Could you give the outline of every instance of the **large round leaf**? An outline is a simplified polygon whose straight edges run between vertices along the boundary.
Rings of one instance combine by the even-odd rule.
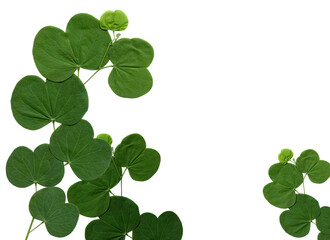
[[[60,188],[52,187],[40,190],[33,195],[30,201],[29,205],[29,209],[32,216],[34,218],[44,222],[49,233],[56,237],[63,237],[69,235],[74,229],[77,223],[79,215],[79,212],[76,206],[72,204],[65,204],[65,193]]]
[[[90,181],[88,180],[93,180],[99,177],[105,172],[109,165],[111,158],[111,148],[109,144],[103,140],[99,139],[93,139],[94,134],[92,126],[86,120],[81,120],[80,122],[72,126],[68,126],[62,125],[55,130],[50,139],[50,149],[56,158],[64,162],[68,162],[76,176],[83,180]]]
[[[277,207],[282,208],[288,208],[295,204],[296,198],[295,189],[301,185],[303,181],[303,176],[296,168],[293,164],[286,163],[288,164],[277,163],[270,167],[269,171],[269,175],[273,182],[266,185],[263,190],[264,195],[268,202]]]
[[[318,229],[324,234],[326,234],[330,235],[330,208],[328,207],[323,207],[322,206],[320,215],[316,220],[316,224]]]
[[[317,201],[312,197],[308,195],[304,194],[298,194],[296,202],[289,210],[283,212],[280,216],[280,221],[281,225],[286,232],[292,236],[297,237],[303,237],[309,234],[311,221],[315,219],[320,216],[321,210],[320,212],[320,207]]]
[[[99,20],[88,14],[77,14],[70,19],[67,26],[66,32],[56,27],[48,26],[41,29],[36,36],[34,41],[33,52],[35,63],[40,73],[46,78],[52,81],[59,82],[64,81],[74,74],[77,69],[81,67],[87,69],[95,70],[105,65],[109,59],[107,55],[108,47],[110,46],[111,40],[109,33],[101,29],[99,25]]]
[[[47,80],[45,83],[41,78],[34,76],[26,76],[18,82],[12,94],[11,103],[12,111],[15,118],[18,123],[25,128],[32,130],[39,129],[53,121],[68,125],[74,124],[81,120],[88,108],[88,96],[85,87],[78,77],[74,75],[65,82],[61,83],[55,83]]]
[[[53,186],[57,185],[62,179],[64,175],[64,167],[63,162],[58,161],[50,152],[48,144],[43,144],[36,148],[33,153],[29,148],[25,147],[19,147],[14,150],[10,156],[7,162],[6,168],[6,172],[8,180],[15,186],[24,188],[36,183],[46,187]]]
[[[120,144],[117,147],[115,151],[115,158],[122,167],[127,167],[131,177],[137,181],[145,181],[151,178],[157,171],[159,167],[160,163],[160,156],[158,152],[154,149],[146,148],[146,144],[144,139],[141,135],[137,134],[131,134],[124,138]]]
[[[320,232],[318,236],[318,240],[330,240],[330,234],[326,234],[322,232]]]
[[[330,176],[330,165],[327,161],[321,160],[320,160],[319,156],[316,151],[310,149],[303,152],[302,152],[300,156],[297,158],[296,163],[297,169],[302,172],[307,174],[310,180],[315,183],[322,183],[326,181]]]
[[[122,170],[120,166],[116,165],[114,161],[112,160],[106,172],[100,177],[94,180],[90,181],[81,181],[74,184],[69,188],[68,193],[68,201],[76,205],[79,209],[80,214],[89,217],[96,217],[101,215],[106,212],[109,206],[110,200],[109,192],[111,188],[112,188],[120,182],[122,173]]]
[[[168,211],[160,215],[158,220],[156,216],[150,213],[145,213],[141,215],[141,220],[139,225],[133,232],[133,239],[136,240],[182,240],[183,230],[182,224],[178,216],[173,212]]]
[[[134,202],[127,198],[123,197],[111,197],[110,206],[107,212],[101,216],[99,220],[92,221],[86,228],[85,236],[87,240],[95,240],[99,239],[106,240],[121,240],[125,239],[125,235],[130,232],[134,230],[139,225],[140,221],[140,215],[138,207]]]
[[[152,87],[153,83],[152,77],[147,68],[151,63],[154,56],[154,52],[152,46],[144,40],[137,38],[130,39],[124,38],[114,43],[109,52],[111,61],[114,67],[109,76],[109,84],[112,90],[119,96],[127,98],[137,98],[149,92]]]

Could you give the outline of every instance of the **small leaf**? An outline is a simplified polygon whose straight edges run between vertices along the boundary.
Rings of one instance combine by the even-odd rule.
[[[45,188],[35,193],[32,197],[29,204],[29,209],[31,214],[34,218],[44,222],[46,226],[47,230],[52,236],[59,237],[64,237],[70,234],[74,229],[76,225],[78,220],[79,214],[77,207],[72,204],[65,204],[65,193],[60,188],[53,187],[49,188]]]
[[[113,63],[114,67],[109,76],[109,84],[114,93],[121,97],[130,98],[137,98],[149,92],[152,87],[153,83],[152,77],[147,68],[151,63],[154,56],[154,52],[152,46],[147,42],[141,39],[135,38],[131,39],[123,38],[113,44],[109,52],[111,62]]]
[[[286,164],[278,163],[271,166],[269,170],[269,175],[273,182],[266,185],[263,190],[263,194],[268,202],[273,205],[280,208],[288,208],[294,205],[296,201],[295,189],[299,187],[303,183],[303,178],[302,174],[298,171],[294,165],[288,163]]]
[[[86,228],[85,234],[86,240],[106,239],[113,240],[119,240],[125,239],[125,234],[130,232],[134,230],[139,225],[140,221],[140,215],[138,207],[133,201],[127,198],[123,197],[119,197],[111,197],[110,206],[107,212],[101,216],[100,215],[100,220],[95,220],[88,224]]]
[[[278,160],[282,163],[286,163],[291,160],[293,156],[293,152],[289,149],[282,149],[279,155],[278,156]]]
[[[288,210],[283,212],[280,216],[280,221],[281,225],[286,232],[290,235],[296,237],[304,237],[309,233],[310,229],[310,225],[312,220],[320,216],[320,208],[318,202],[312,197],[308,195],[304,194],[298,194],[296,203]]]
[[[103,30],[122,31],[126,29],[128,25],[128,19],[125,13],[120,10],[110,11],[111,10],[104,12],[100,19],[100,26]]]
[[[159,167],[160,163],[160,156],[158,152],[154,149],[146,148],[146,144],[144,139],[141,135],[137,134],[131,134],[123,139],[121,143],[117,147],[115,151],[115,158],[122,167],[127,167],[132,178],[137,181],[145,181],[151,178],[157,171]]]
[[[87,217],[96,217],[101,215],[106,212],[109,206],[110,200],[109,191],[121,181],[122,170],[120,166],[116,165],[114,161],[112,160],[109,167],[105,173],[100,177],[92,181],[81,181],[74,184],[69,188],[68,193],[68,201],[76,205],[79,209],[80,214]]]
[[[325,206],[321,208],[321,212],[318,218],[316,219],[316,223],[317,227],[321,233],[330,235],[330,208]]]
[[[86,69],[95,70],[105,65],[108,61],[107,51],[111,41],[109,33],[100,29],[98,20],[92,16],[87,14],[77,14],[70,19],[67,26],[66,32],[58,28],[50,26],[45,27],[39,31],[34,40],[33,55],[35,63],[40,73],[46,78],[55,82],[60,82],[64,81],[73,75],[76,70],[81,67]]]
[[[50,139],[50,150],[55,157],[61,161],[69,163],[73,171],[79,179],[87,181],[93,180],[101,176],[105,172],[109,165],[111,158],[111,149],[109,144],[103,140],[99,139],[93,139],[94,134],[92,126],[86,120],[81,120],[80,122],[72,126],[68,126],[62,125],[55,130]]]
[[[7,162],[6,169],[7,177],[10,182],[15,186],[24,188],[30,186],[35,183],[48,187],[57,185],[62,179],[64,175],[64,167],[63,163],[57,160],[50,152],[48,144],[43,144],[36,148],[34,152],[29,149],[25,147],[20,147],[16,148],[10,156]]]
[[[139,225],[133,232],[133,239],[136,240],[182,240],[183,230],[182,224],[178,216],[173,212],[168,211],[160,215],[158,220],[156,216],[150,213],[145,213],[141,215],[141,220]]]
[[[74,75],[64,83],[56,83],[48,81],[45,82],[40,78],[36,76],[26,76],[18,82],[12,94],[11,103],[12,111],[15,118],[18,123],[25,128],[32,130],[40,129],[52,121],[55,121],[67,125],[78,123],[87,111],[88,107],[88,97],[87,92],[83,84],[78,77]]]
[[[322,183],[326,181],[330,176],[330,164],[326,161],[320,160],[319,156],[316,151],[312,150],[305,150],[297,159],[296,163],[297,167],[297,169],[303,173],[307,173],[308,176],[310,180],[314,183]]]
[[[103,133],[101,134],[100,134],[96,137],[99,139],[101,139],[109,143],[110,146],[112,143],[112,139],[110,135]]]

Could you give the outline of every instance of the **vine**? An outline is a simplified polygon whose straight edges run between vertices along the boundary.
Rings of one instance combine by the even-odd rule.
[[[183,232],[182,223],[177,215],[169,210],[158,217],[150,213],[140,214],[138,205],[130,199],[123,196],[123,176],[127,172],[134,181],[147,181],[157,172],[161,161],[160,154],[155,150],[147,147],[145,140],[140,134],[129,134],[115,149],[112,145],[112,139],[110,135],[103,133],[94,138],[94,131],[90,123],[83,118],[88,109],[88,95],[85,86],[98,72],[104,69],[112,68],[108,80],[109,86],[116,95],[126,98],[135,98],[143,96],[151,90],[153,81],[148,68],[154,58],[154,50],[148,42],[139,38],[120,38],[121,34],[116,32],[125,30],[128,25],[128,18],[124,12],[117,10],[115,11],[106,11],[99,20],[89,14],[81,13],[72,17],[68,23],[65,31],[53,26],[44,27],[36,35],[33,46],[33,57],[37,68],[46,81],[38,76],[28,75],[18,82],[12,94],[11,105],[14,118],[23,127],[30,130],[37,130],[51,123],[54,130],[50,138],[49,144],[42,144],[33,151],[23,146],[16,148],[8,158],[6,172],[9,182],[19,188],[34,186],[35,192],[29,201],[29,208],[32,218],[25,240],[29,238],[31,233],[44,224],[50,235],[57,237],[65,237],[73,231],[78,221],[79,215],[94,218],[87,226],[85,232],[85,240],[122,239],[128,237],[135,240],[160,239],[181,240]],[[66,203],[66,193],[56,186],[61,182],[64,176],[64,168],[69,166],[80,181],[72,185],[67,192],[68,203]],[[95,71],[84,83],[79,77],[82,69]],[[120,183],[121,193],[116,195],[111,189]],[[62,125],[56,128],[56,122]],[[37,227],[32,226],[38,221]],[[38,190],[38,186],[44,187]]]

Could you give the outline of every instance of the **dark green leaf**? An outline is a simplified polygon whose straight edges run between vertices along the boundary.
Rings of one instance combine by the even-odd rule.
[[[8,180],[14,185],[18,187],[27,187],[35,183],[37,183],[43,186],[54,186],[58,184],[62,179],[64,175],[64,167],[63,163],[57,160],[50,152],[48,144],[43,144],[36,148],[34,152],[29,149],[25,147],[19,147],[15,149],[7,161],[6,170]]]
[[[160,163],[160,156],[158,152],[154,149],[146,148],[146,144],[144,139],[141,135],[137,134],[131,134],[123,139],[121,143],[117,147],[115,151],[115,158],[122,167],[127,167],[132,178],[137,181],[145,181],[151,178],[157,171],[159,167]]]
[[[273,182],[268,184],[264,187],[263,192],[264,196],[269,203],[279,208],[288,208],[294,205],[296,201],[296,197],[295,190],[287,187],[278,183]]]
[[[303,178],[302,174],[298,172],[296,167],[292,164],[287,163],[287,164],[278,163],[273,165],[272,165],[269,170],[269,175],[271,179],[275,182],[279,183],[290,188],[295,188],[299,187],[302,183],[303,182]]]
[[[72,204],[65,204],[65,194],[60,188],[53,187],[40,190],[33,195],[30,201],[29,208],[31,214],[34,218],[44,222],[49,233],[56,237],[63,237],[69,235],[74,229],[76,225],[78,220],[79,214],[77,207]]]
[[[94,134],[92,126],[86,120],[81,120],[80,122],[72,126],[68,126],[62,125],[55,130],[50,139],[50,149],[56,158],[64,162],[68,162],[76,176],[83,180],[89,181],[98,178],[105,172],[109,165],[111,158],[111,149],[109,144],[103,140],[99,139],[93,139]]]
[[[303,173],[307,173],[310,180],[315,183],[322,183],[326,181],[330,176],[330,165],[327,161],[320,160],[319,156],[316,151],[309,149],[311,150],[306,150],[297,158],[296,163],[297,169]]]
[[[324,234],[329,234],[330,236],[330,208],[328,207],[322,207],[320,216],[316,219],[316,224],[318,229]]]
[[[280,221],[281,225],[286,232],[292,236],[297,237],[304,237],[309,233],[310,229],[310,225],[312,220],[320,216],[320,208],[318,202],[312,197],[308,195],[304,194],[298,194],[296,202],[289,210],[283,212],[280,216]]]
[[[168,211],[160,215],[158,220],[156,216],[150,213],[145,213],[141,215],[141,220],[139,225],[133,232],[133,239],[136,240],[182,240],[183,230],[182,224],[178,216],[173,212]]]
[[[106,240],[120,240],[125,239],[125,234],[130,232],[134,230],[139,225],[140,221],[140,215],[138,207],[134,202],[127,198],[123,197],[111,197],[110,206],[107,212],[101,216],[99,220],[92,221],[86,228],[85,236],[87,240],[95,240],[99,239]]]
[[[319,240],[330,240],[330,234],[326,234],[321,232],[320,234],[319,232],[318,239]]]
[[[74,124],[81,120],[88,108],[88,96],[85,88],[79,78],[74,75],[65,82],[61,83],[56,83],[48,81],[45,82],[40,78],[36,76],[26,76],[18,82],[12,94],[11,103],[12,111],[15,118],[18,123],[25,128],[32,130],[39,129],[53,121],[68,125]]]
[[[67,33],[58,28],[50,26],[41,29],[35,37],[33,49],[33,54],[36,65],[40,73],[46,78],[55,82],[60,82],[64,81],[74,74],[74,73],[79,67],[94,70],[105,65],[109,59],[107,55],[109,45],[111,41],[110,35],[107,31],[103,31],[99,26],[99,20],[88,14],[77,14],[71,18],[67,26]]]
[[[68,193],[68,201],[76,205],[79,209],[80,214],[89,217],[96,217],[101,215],[106,212],[109,206],[110,198],[109,193],[110,189],[119,183],[121,178],[122,170],[120,166],[116,166],[113,160],[112,160],[109,167],[105,173],[100,177],[92,181],[81,181],[74,184],[69,188]]]
[[[149,92],[152,87],[153,83],[152,77],[147,68],[151,63],[154,56],[154,52],[152,46],[147,42],[141,39],[136,38],[130,39],[123,38],[114,43],[109,52],[111,62],[113,63],[114,67],[109,76],[109,84],[112,90],[119,96],[127,98],[137,98]]]

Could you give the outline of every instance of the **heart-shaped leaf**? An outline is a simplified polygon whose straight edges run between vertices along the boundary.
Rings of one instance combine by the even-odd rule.
[[[269,171],[269,175],[273,182],[266,185],[263,190],[264,195],[268,202],[277,207],[282,208],[288,208],[294,205],[296,201],[295,189],[301,185],[303,181],[303,176],[296,168],[293,164],[286,163],[288,164],[277,163],[270,167]]]
[[[322,236],[321,237],[323,239],[330,239],[329,237],[330,233],[330,208],[328,207],[322,207],[321,210],[321,212],[318,218],[316,218],[316,223],[317,227],[321,233],[319,236],[319,240],[320,238],[320,235],[324,235]]]
[[[141,220],[139,225],[133,232],[133,239],[136,240],[182,240],[183,230],[182,224],[178,216],[173,212],[168,211],[160,215],[158,220],[156,216],[150,213],[145,213],[141,215]]]
[[[319,156],[316,151],[310,149],[303,152],[302,152],[300,156],[297,158],[296,163],[297,169],[303,173],[307,173],[308,176],[310,180],[314,183],[322,183],[326,181],[330,176],[330,165],[327,161],[321,160],[320,160]]]
[[[85,181],[93,180],[101,176],[109,166],[111,158],[111,149],[109,144],[103,140],[99,139],[93,139],[94,133],[92,126],[86,120],[81,120],[80,122],[72,126],[68,126],[62,125],[55,130],[50,139],[50,149],[53,155],[58,159],[64,162],[68,162],[76,176],[82,180],[87,180]]]
[[[86,112],[88,108],[88,96],[85,87],[78,77],[74,75],[65,82],[61,83],[56,83],[49,81],[44,82],[42,79],[36,76],[26,76],[18,82],[12,94],[11,103],[12,111],[15,118],[18,123],[25,128],[32,130],[39,129],[53,121],[55,121],[67,125],[71,125],[79,122]]]
[[[86,229],[85,236],[87,240],[95,240],[99,239],[114,240],[124,240],[126,234],[134,230],[139,225],[140,221],[140,215],[138,207],[133,201],[127,198],[123,197],[119,197],[111,197],[110,202],[110,206],[107,212],[101,216],[100,215],[100,220],[95,220],[89,223]]]
[[[35,63],[40,73],[46,78],[52,81],[59,82],[64,81],[74,74],[77,69],[81,67],[86,69],[95,70],[105,65],[110,60],[107,53],[111,43],[111,39],[109,33],[101,29],[99,20],[88,14],[81,13],[72,17],[68,23],[66,32],[56,27],[48,26],[41,29],[35,37],[33,49],[33,54]]]
[[[146,148],[146,144],[144,139],[141,135],[137,134],[131,134],[124,138],[120,144],[117,147],[115,151],[115,158],[121,166],[127,168],[132,178],[137,181],[145,181],[151,178],[157,171],[159,167],[160,163],[160,156],[158,152],[154,149]]]
[[[79,214],[78,208],[74,205],[65,203],[65,193],[60,188],[54,187],[49,188],[45,188],[35,193],[32,197],[29,204],[29,209],[32,216],[34,218],[44,222],[46,226],[48,232],[52,235],[56,237],[63,237],[69,235],[74,229],[76,225],[78,220]]]
[[[296,202],[289,210],[283,212],[280,216],[280,221],[281,225],[286,232],[292,236],[297,237],[303,237],[309,234],[311,221],[319,217],[321,213],[319,203],[312,197],[308,195],[304,194],[298,194]]]
[[[101,215],[106,212],[109,206],[110,200],[109,191],[120,182],[122,174],[122,170],[120,166],[115,164],[116,163],[112,160],[106,172],[100,177],[92,181],[81,181],[74,184],[69,188],[68,193],[68,201],[76,205],[79,209],[80,214],[89,217],[96,217]]]
[[[7,161],[6,170],[8,180],[15,186],[24,188],[30,186],[35,183],[48,187],[57,185],[62,179],[64,175],[64,167],[63,162],[58,161],[50,152],[48,144],[44,144],[37,147],[33,153],[29,148],[25,147],[19,147],[14,150]]]
[[[152,87],[153,83],[152,77],[147,68],[151,63],[154,56],[154,52],[152,46],[144,40],[137,38],[130,39],[124,38],[114,43],[109,52],[111,61],[114,67],[109,76],[109,84],[114,93],[121,97],[130,98],[137,98],[149,92]]]

